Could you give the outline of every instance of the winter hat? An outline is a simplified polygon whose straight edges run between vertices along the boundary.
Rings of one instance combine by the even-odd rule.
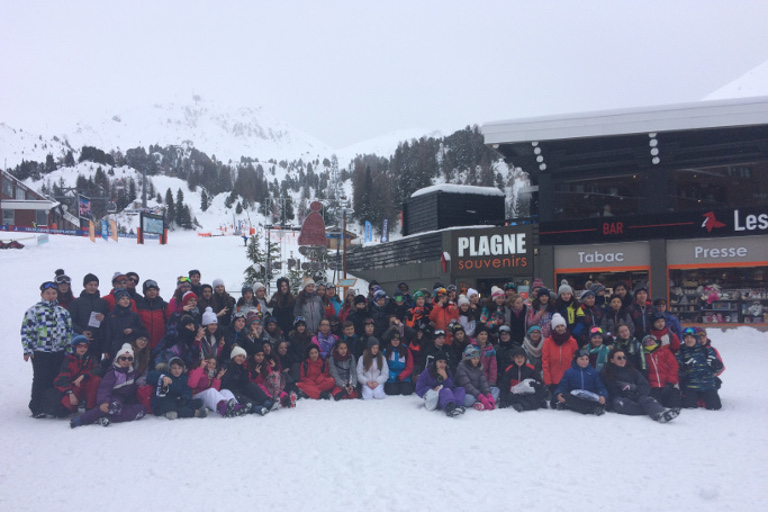
[[[464,349],[462,357],[464,360],[469,359],[476,357],[480,357],[480,352],[476,346],[470,344]]]
[[[218,323],[217,315],[213,311],[212,307],[206,307],[205,311],[202,316],[202,325],[205,326],[210,325],[208,324]]]
[[[397,288],[401,290],[402,290],[404,286],[405,290],[403,291],[408,291],[409,289],[409,287],[407,283],[403,281],[402,281],[397,284]]]
[[[645,283],[639,283],[635,288],[633,292],[635,294],[640,291],[645,291],[647,294],[648,292],[648,285]]]
[[[254,292],[258,291],[260,289],[265,289],[266,291],[266,288],[264,284],[260,282],[254,282],[252,288]]]
[[[61,284],[65,283],[67,284],[71,284],[71,278],[65,274],[64,270],[62,269],[57,269],[55,272],[55,276],[54,282],[57,284]]]
[[[356,295],[354,299],[353,304],[356,305],[361,303],[364,304],[366,303],[366,299],[365,296],[361,295]]]
[[[658,306],[662,304],[665,305],[667,305],[667,301],[665,298],[661,297],[653,300],[653,304],[654,306]]]
[[[86,336],[82,335],[74,335],[70,341],[70,345],[74,347],[82,343],[88,344],[91,342],[90,341]]]
[[[555,313],[552,318],[551,323],[551,328],[554,330],[558,325],[567,326],[567,323],[563,317],[563,316],[558,313]]]
[[[232,350],[231,353],[230,358],[233,359],[237,356],[240,355],[247,357],[247,354],[245,350],[241,347],[237,345],[235,345]]]
[[[246,317],[246,328],[255,323],[257,323],[261,324],[261,318],[258,314],[252,313]]]
[[[115,360],[122,356],[130,356],[132,359],[134,356],[134,352],[130,344],[128,343],[124,343],[116,354],[115,356]]]
[[[241,293],[243,296],[246,292],[250,292],[253,293],[253,289],[251,285],[249,284],[244,284],[241,289]]]
[[[386,292],[384,290],[380,289],[374,293],[374,300],[377,301],[382,298],[386,298],[387,296]]]
[[[511,328],[507,325],[500,325],[498,329],[500,335],[503,331],[504,332],[511,334]]]
[[[435,282],[433,286],[433,289],[444,288],[444,285],[440,282]]]
[[[393,300],[397,302],[404,302],[405,298],[405,296],[402,292],[398,291],[392,295]]]
[[[533,325],[527,330],[526,334],[527,336],[531,334],[533,331],[537,331],[541,332],[541,327],[538,325]]]
[[[132,272],[128,272],[124,275],[127,277],[130,279],[130,278],[134,277],[137,283],[141,280],[140,279],[139,275],[135,272],[131,271]]]
[[[471,296],[479,295],[478,291],[473,288],[469,288],[467,291],[466,296],[468,298],[473,297]]]
[[[373,347],[373,346],[377,346],[381,344],[380,343],[379,340],[375,337],[374,336],[370,336],[367,341],[367,348],[369,349]]]
[[[221,278],[217,278],[213,280],[212,284],[213,288],[216,288],[218,286],[224,286],[224,282]]]
[[[119,301],[121,298],[126,297],[130,298],[129,294],[126,290],[122,288],[117,288],[119,289],[116,289],[113,295],[115,299],[115,302]]]
[[[492,299],[496,299],[499,296],[505,296],[504,291],[500,288],[496,286],[493,286],[491,290],[491,295]]]
[[[419,298],[425,298],[425,294],[424,293],[420,291],[416,291],[413,295],[413,299],[414,301]]]
[[[476,327],[475,332],[475,337],[477,337],[480,333],[484,332],[489,335],[490,335],[490,331],[487,326],[481,324]]]
[[[666,322],[666,318],[663,312],[656,311],[655,310],[651,316],[652,323],[654,323],[659,319],[664,319]]]
[[[646,335],[642,340],[642,345],[646,347],[650,346],[654,346],[654,347],[659,344],[659,340],[653,335]]]
[[[294,327],[297,327],[302,324],[306,327],[306,320],[302,317],[300,316],[295,318],[294,323],[293,322]]]
[[[98,284],[99,283],[99,279],[96,275],[91,273],[88,273],[84,276],[83,281],[83,286],[85,286],[89,283],[94,281]]]
[[[302,290],[306,289],[309,285],[314,285],[315,283],[310,277],[306,277],[302,279]]]
[[[595,283],[591,285],[589,289],[597,296],[599,294],[605,292],[605,288],[606,289],[604,285],[600,283]]]
[[[540,278],[535,278],[532,284],[531,288],[544,288],[545,286],[543,280]]]
[[[548,289],[544,287],[541,287],[539,288],[538,297],[545,295],[549,296],[550,294],[549,289]]]
[[[561,281],[561,285],[558,289],[558,296],[563,294],[564,293],[568,293],[572,295],[573,295],[573,290],[571,286],[569,285],[568,281],[564,279],[564,280]]]
[[[277,320],[275,316],[267,316],[264,321],[265,326],[266,325],[272,323],[273,323],[277,324]]]
[[[193,299],[197,300],[199,298],[198,297],[195,293],[191,291],[188,291],[183,294],[182,299],[182,303],[183,305],[187,305],[189,301]]]
[[[697,326],[693,328],[694,332],[697,336],[702,333],[706,333],[706,331],[704,328]]]
[[[580,298],[582,301],[589,297],[596,297],[595,293],[590,289],[591,290],[584,290],[582,293]]]
[[[448,356],[445,350],[438,350],[434,356],[434,360],[435,362],[441,360],[446,361],[448,360]]]
[[[371,317],[366,317],[363,322],[364,325],[371,324],[371,325],[375,324],[375,320]]]
[[[458,332],[465,332],[465,330],[463,326],[459,323],[458,322],[453,325],[452,330],[453,334],[455,334]]]
[[[185,315],[182,315],[178,322],[179,330],[186,327],[186,326],[191,324],[195,324],[195,321],[193,317],[187,314],[183,314]]]
[[[112,279],[111,281],[113,284],[121,278],[126,276],[121,272],[115,272],[112,277]]]
[[[464,295],[460,295],[457,302],[459,307],[460,307],[465,304],[468,305],[470,304],[469,299]]]
[[[172,358],[171,358],[168,364],[168,368],[169,367],[175,364],[175,365],[180,366],[184,369],[185,365],[184,360],[179,357],[174,357]]]
[[[316,280],[315,283],[316,288],[319,287],[326,287],[327,289],[327,283],[322,280]]]
[[[589,356],[589,350],[585,348],[581,348],[574,353],[574,359],[577,359],[585,356]]]
[[[201,275],[200,271],[196,269],[193,269],[188,272],[188,275],[190,278],[195,275],[199,276]]]
[[[513,282],[510,281],[505,284],[504,289],[506,290],[510,289],[514,291],[517,291],[517,285]]]
[[[156,281],[149,279],[144,282],[142,287],[145,294],[149,289],[153,288],[159,290],[159,287]]]
[[[522,356],[527,357],[527,355],[525,351],[522,347],[519,346],[515,346],[510,350],[509,355],[510,359],[512,359],[517,356]]]
[[[437,329],[439,330],[435,330],[434,335],[435,338],[441,337],[445,337],[445,331],[443,330]]]

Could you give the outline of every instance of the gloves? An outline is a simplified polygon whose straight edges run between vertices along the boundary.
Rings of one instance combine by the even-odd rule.
[[[707,360],[707,362],[710,367],[713,371],[718,371],[722,369],[723,368],[723,364],[716,356],[712,355],[710,355]]]
[[[496,408],[496,403],[493,397],[490,393],[489,393],[485,395],[489,405],[489,409],[493,410],[494,409]]]
[[[485,409],[486,410],[490,410],[493,408],[487,398],[483,395],[479,395],[478,397],[478,401],[482,404]]]

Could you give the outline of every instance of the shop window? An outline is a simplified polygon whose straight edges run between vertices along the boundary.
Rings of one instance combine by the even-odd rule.
[[[3,195],[4,196],[8,198],[13,198],[14,196],[14,190],[13,183],[11,180],[7,179],[3,179],[2,181],[3,185],[2,191]]]
[[[673,211],[682,211],[760,206],[765,205],[768,201],[768,162],[757,162],[736,165],[712,167],[689,168],[670,171],[668,175],[668,210]]]
[[[645,177],[641,173],[625,175],[587,179],[572,180],[556,183],[554,187],[554,220],[567,220],[592,217],[630,215],[639,213],[643,195]]]
[[[14,210],[3,209],[2,212],[2,224],[5,225],[11,225],[15,224]]]
[[[616,283],[623,282],[631,292],[639,284],[649,285],[649,272],[645,270],[634,270],[632,271],[611,272],[609,271],[597,271],[577,273],[558,273],[556,286],[553,286],[552,291],[555,295],[563,279],[567,280],[570,286],[573,288],[576,298],[579,298],[581,293],[586,289],[588,284],[601,283],[606,287],[606,297],[611,294]]]
[[[768,324],[768,266],[749,268],[681,269],[669,269],[670,295],[669,299],[670,311],[678,316],[682,323],[727,324]]]

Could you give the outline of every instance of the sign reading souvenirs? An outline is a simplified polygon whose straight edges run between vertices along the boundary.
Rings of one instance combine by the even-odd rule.
[[[680,212],[664,214],[588,218],[571,221],[545,222],[540,224],[540,244],[545,245],[579,244],[635,240],[646,240],[654,238],[692,238],[768,234],[768,210],[753,207],[725,210]]]
[[[452,273],[456,276],[495,276],[499,277],[510,276],[525,276],[530,274],[533,262],[532,256],[533,246],[532,231],[530,225],[526,226],[508,226],[488,228],[467,229],[452,231],[451,249]]]

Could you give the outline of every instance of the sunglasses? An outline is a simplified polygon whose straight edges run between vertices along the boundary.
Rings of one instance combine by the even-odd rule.
[[[138,284],[139,280],[135,278],[131,278],[127,280],[135,284]]]
[[[626,360],[626,357],[624,356],[615,356],[615,359],[618,360]]]
[[[131,362],[135,359],[133,357],[127,356],[120,356],[119,359],[119,361],[126,361]]]

